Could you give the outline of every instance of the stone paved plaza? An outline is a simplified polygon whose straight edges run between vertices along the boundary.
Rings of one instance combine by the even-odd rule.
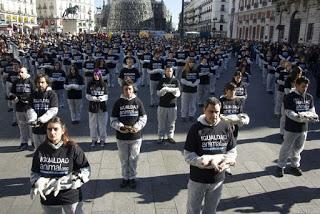
[[[311,125],[302,159],[303,176],[299,177],[287,174],[282,178],[277,178],[273,176],[281,142],[279,135],[279,119],[273,118],[273,97],[265,92],[261,79],[261,75],[254,64],[248,98],[245,110],[250,116],[251,122],[249,126],[241,128],[238,143],[238,157],[236,166],[232,170],[233,176],[227,178],[225,183],[221,202],[218,209],[220,213],[320,213],[320,135],[319,124]],[[90,142],[88,123],[87,102],[84,102],[83,119],[80,125],[71,125],[69,113],[67,106],[58,113],[65,118],[71,135],[78,142],[85,152],[91,165],[92,173],[90,182],[84,185],[84,213],[101,214],[182,214],[186,213],[187,186],[189,167],[185,162],[182,153],[186,135],[191,123],[182,123],[178,118],[176,126],[176,145],[161,145],[156,144],[157,136],[157,126],[156,109],[149,107],[148,90],[145,86],[139,91],[138,96],[144,101],[148,116],[148,122],[144,132],[144,140],[138,166],[138,186],[136,190],[120,189],[119,185],[121,176],[114,131],[108,126],[108,143],[103,149],[99,146],[93,149],[89,146]],[[12,114],[7,112],[3,94],[1,94],[0,119],[0,213],[17,214],[34,214],[41,213],[39,197],[32,201],[29,196],[30,189],[29,178],[32,156],[31,151],[15,152],[19,142],[19,133],[17,127],[11,127],[11,120]],[[217,94],[220,95],[224,84],[229,81],[234,70],[233,62],[229,64],[228,69],[217,82]],[[110,91],[108,104],[109,112],[120,91],[118,87]],[[320,109],[319,99],[316,105],[318,114]],[[309,90],[313,93],[313,87]]]

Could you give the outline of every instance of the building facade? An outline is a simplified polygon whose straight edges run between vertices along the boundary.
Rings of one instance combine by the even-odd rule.
[[[170,12],[166,7],[166,6],[163,1],[164,0],[160,1],[152,0],[152,3],[151,1],[154,17],[155,29],[156,31],[160,31],[171,32],[172,30],[172,16]]]
[[[230,26],[231,32],[230,37],[241,39],[262,41],[281,42],[287,42],[291,44],[303,43],[306,44],[318,44],[320,41],[320,16],[319,12],[320,8],[320,0],[233,0],[230,16],[230,20],[234,23]]]
[[[277,26],[275,18],[276,20],[275,8],[271,0],[236,0],[234,3],[233,26],[232,29],[232,38],[236,38],[249,40],[268,41],[274,41],[275,35],[275,30]]]
[[[276,27],[274,41],[281,41],[288,42],[292,44],[300,43],[311,44],[318,44],[320,41],[320,1],[318,0],[279,0],[273,0],[274,8],[275,8],[277,28]]]
[[[37,26],[37,17],[36,4],[36,0],[0,0],[0,25],[10,25],[15,28],[19,31],[27,32],[31,30],[33,26],[34,27]]]
[[[184,15],[185,31],[194,31],[206,33],[211,33],[225,37],[228,33],[229,27],[229,16],[230,0],[191,0],[189,4],[185,7]]]
[[[37,10],[39,25],[47,31],[50,32],[59,32],[63,31],[63,20],[68,19],[75,20],[78,26],[77,26],[80,32],[83,31],[90,32],[94,30],[94,0],[49,0],[51,1],[45,0],[37,0]],[[68,16],[63,18],[63,14],[67,8],[77,6],[78,6],[77,14]]]

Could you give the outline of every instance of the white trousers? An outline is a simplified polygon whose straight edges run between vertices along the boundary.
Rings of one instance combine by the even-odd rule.
[[[67,101],[68,103],[71,116],[71,120],[74,121],[80,121],[81,117],[82,103],[82,99],[68,99]]]
[[[169,138],[173,138],[174,136],[175,126],[175,122],[177,118],[177,107],[168,108],[159,106],[157,110],[158,124],[158,135],[160,138],[164,138],[166,134]]]
[[[122,171],[122,175],[123,179],[127,180],[131,179],[135,179],[137,174],[137,165],[140,152],[141,145],[142,143],[142,139],[132,140],[133,141],[125,140],[121,140],[117,139],[117,144],[119,157],[121,164]]]
[[[102,112],[101,110],[97,113],[93,113],[89,112],[89,122],[90,136],[93,142],[94,141],[98,141],[100,138],[100,142],[102,141],[106,141],[107,136],[106,129],[108,117],[108,112]]]
[[[201,85],[199,84],[197,89],[198,97],[198,104],[202,104],[207,100],[209,96],[210,86],[209,84],[205,85]]]
[[[275,75],[273,74],[268,73],[267,75],[266,90],[267,92],[271,92],[269,91],[273,92],[274,88],[275,80]]]
[[[16,112],[16,116],[19,129],[20,135],[20,143],[23,144],[28,144],[29,139],[31,135],[31,129],[29,125],[27,123],[28,119],[27,118],[27,113],[25,112]]]
[[[157,87],[159,83],[159,81],[154,81],[150,80],[150,104],[153,105],[158,105],[159,99],[159,97],[157,95]]]
[[[181,117],[183,118],[190,117],[194,117],[196,112],[196,111],[197,93],[190,93],[182,92],[181,99]]]
[[[284,140],[281,146],[280,153],[279,152],[278,166],[281,168],[285,168],[285,167],[287,163],[287,160],[290,156],[291,166],[294,167],[299,167],[300,165],[301,156],[300,155],[304,148],[304,144],[307,136],[307,132],[301,132],[297,133],[289,132],[285,130],[284,133]]]
[[[34,144],[35,149],[36,149],[45,141],[46,137],[46,135],[43,135],[35,134],[33,132],[32,137]]]
[[[216,212],[217,207],[220,201],[223,185],[223,181],[219,182],[220,183],[207,184],[203,183],[195,182],[189,179],[188,186],[188,191],[187,210],[187,214],[200,214],[201,208],[202,207],[202,214],[215,214]],[[202,202],[204,199],[204,203],[203,208],[202,206]]]

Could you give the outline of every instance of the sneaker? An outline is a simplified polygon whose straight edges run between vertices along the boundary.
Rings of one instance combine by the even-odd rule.
[[[167,141],[171,144],[176,144],[176,141],[172,138],[168,138]]]
[[[76,121],[74,121],[70,122],[74,125],[77,124]]]
[[[298,176],[302,176],[302,174],[303,174],[301,169],[298,167],[291,167],[291,173],[292,171],[293,175]]]
[[[34,145],[33,144],[29,146],[28,149],[30,151],[34,151],[35,149]]]
[[[12,122],[11,126],[12,125],[13,126],[17,126],[18,125],[17,122]]]
[[[277,167],[276,172],[276,177],[280,177],[279,178],[284,176],[284,168]]]
[[[100,141],[100,146],[103,147],[105,146],[105,141]]]
[[[157,142],[160,146],[161,145],[165,144],[165,142],[164,138],[159,138]]]
[[[120,188],[124,188],[128,186],[129,184],[129,180],[123,179],[122,180],[120,184]]]
[[[137,185],[137,183],[135,179],[130,179],[129,182],[129,186],[131,189],[135,189]]]
[[[22,144],[18,147],[18,151],[23,151],[28,149],[28,144]]]
[[[9,112],[13,112],[13,108],[9,108],[8,111]]]
[[[97,143],[97,141],[92,141],[91,145],[89,146],[94,147],[95,147]]]

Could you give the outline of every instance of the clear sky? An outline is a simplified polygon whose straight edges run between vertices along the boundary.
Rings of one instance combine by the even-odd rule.
[[[179,20],[179,13],[181,12],[181,8],[182,0],[164,0],[165,4],[172,14],[173,18],[173,25],[176,29],[177,28]],[[95,3],[96,7],[101,6],[103,1],[104,0],[95,0]],[[106,2],[108,1],[106,0],[105,0]],[[117,0],[113,0],[115,1]],[[161,0],[157,0],[159,1]]]

